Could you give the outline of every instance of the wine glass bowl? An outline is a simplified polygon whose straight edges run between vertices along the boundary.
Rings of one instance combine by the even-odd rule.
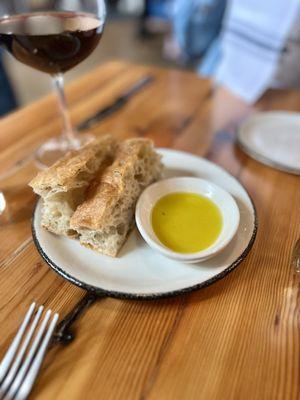
[[[36,69],[52,76],[54,87],[57,93],[63,124],[63,135],[59,138],[53,138],[41,146],[36,153],[36,159],[40,167],[49,166],[67,151],[79,147],[90,138],[76,133],[72,127],[67,109],[64,91],[63,74],[80,63],[90,55],[98,44],[102,36],[106,15],[105,4],[104,0],[21,0],[14,3],[14,9],[12,4],[1,6],[0,25],[0,44],[19,61]]]
[[[39,13],[26,14],[3,18],[0,22],[0,40],[7,50],[19,61],[41,71],[54,75],[66,72],[81,62],[90,55],[97,45],[101,38],[103,27],[99,25],[99,20],[92,16],[85,14],[70,12],[45,12]]]

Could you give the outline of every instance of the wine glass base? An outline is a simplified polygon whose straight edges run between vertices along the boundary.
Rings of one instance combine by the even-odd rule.
[[[63,138],[53,138],[42,144],[37,150],[35,154],[35,161],[38,168],[43,169],[47,168],[52,165],[69,151],[78,149],[89,142],[94,139],[94,136],[89,134],[80,134],[80,137],[78,137],[70,143],[70,141]]]

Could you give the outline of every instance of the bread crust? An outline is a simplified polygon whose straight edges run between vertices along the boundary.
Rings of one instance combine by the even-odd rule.
[[[58,235],[64,235],[70,237],[77,237],[78,233],[70,228],[70,219],[79,204],[85,200],[85,195],[88,188],[93,179],[111,163],[117,148],[117,140],[109,135],[105,135],[76,151],[72,151],[48,169],[39,173],[30,183],[36,193],[42,197],[43,201],[43,208],[41,224],[46,229]]]
[[[123,197],[127,183],[126,178],[132,171],[139,157],[142,152],[150,149],[154,151],[152,141],[148,139],[130,139],[120,144],[116,154],[116,158],[112,165],[107,168],[100,178],[99,183],[93,184],[88,194],[85,202],[78,206],[71,219],[70,225],[72,229],[87,228],[85,229],[97,230],[103,228],[108,223],[112,210]],[[141,182],[142,187],[148,186],[150,182]],[[152,181],[158,178],[156,173],[151,180]]]
[[[84,172],[88,167],[89,162],[96,157],[98,152],[108,153],[112,153],[114,148],[117,146],[117,141],[111,134],[99,137],[79,150],[70,151],[66,156],[59,160],[53,165],[47,169],[41,172],[34,178],[33,178],[29,184],[37,194],[43,195],[45,191],[57,188],[63,191],[67,191],[76,186],[79,173]]]
[[[112,257],[116,256],[126,239],[130,230],[134,224],[134,211],[136,202],[143,189],[160,177],[162,168],[161,157],[155,151],[152,141],[148,139],[129,139],[120,143],[111,136],[107,135],[94,141],[78,151],[71,152],[48,169],[39,173],[30,183],[36,193],[42,197],[43,201],[42,226],[53,233],[79,239],[82,245]]]

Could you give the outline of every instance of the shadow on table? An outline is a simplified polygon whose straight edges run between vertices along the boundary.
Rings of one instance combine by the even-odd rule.
[[[21,185],[18,186],[3,188],[2,191],[5,201],[5,208],[3,212],[0,216],[0,229],[7,227],[9,225],[31,219],[35,204],[36,198],[30,187]]]

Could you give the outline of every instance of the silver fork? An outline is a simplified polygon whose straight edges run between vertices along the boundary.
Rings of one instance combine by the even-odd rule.
[[[49,323],[52,311],[47,310],[38,330],[36,334],[35,333],[45,307],[39,306],[35,315],[33,316],[36,309],[36,303],[32,303],[27,312],[23,321],[20,326],[18,331],[3,359],[0,365],[0,400],[23,400],[27,398],[34,384],[46,353],[47,348],[57,322],[59,316],[56,312]]]

